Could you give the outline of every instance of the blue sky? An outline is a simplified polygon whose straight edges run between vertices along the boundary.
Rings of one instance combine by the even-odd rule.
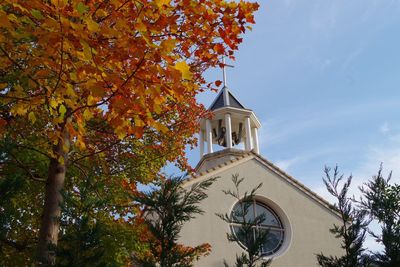
[[[400,183],[400,1],[396,0],[261,0],[253,30],[245,35],[235,62],[227,62],[236,66],[228,71],[228,86],[246,107],[254,110],[262,124],[260,134],[261,154],[318,193],[330,200],[321,181],[324,166],[339,165],[343,173],[355,175],[353,185],[359,185],[376,173],[382,161],[386,174],[393,169],[393,180]],[[199,96],[199,101],[208,106],[217,94],[208,92]],[[222,79],[221,70],[217,69],[207,72],[208,80]],[[199,159],[197,149],[189,152],[189,161],[194,167]]]
[[[321,184],[323,166],[339,164],[343,172],[369,176],[376,172],[382,161],[386,170],[392,169],[400,177],[400,153],[400,1],[380,0],[325,1],[319,0],[273,0],[260,2],[260,9],[256,14],[256,24],[253,30],[245,35],[235,62],[228,62],[236,66],[228,71],[228,86],[246,107],[253,109],[262,123],[262,129],[260,133],[261,154],[281,167],[315,190]],[[199,96],[199,101],[208,106],[217,94],[208,92]],[[217,69],[208,72],[208,80],[222,79],[221,70]],[[194,166],[199,159],[197,150],[190,153],[190,161]]]

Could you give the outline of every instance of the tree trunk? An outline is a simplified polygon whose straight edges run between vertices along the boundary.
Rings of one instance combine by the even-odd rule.
[[[67,156],[70,144],[69,136],[65,128],[63,131],[62,138],[59,142],[53,149],[53,153],[58,158],[52,158],[49,163],[48,176],[46,183],[45,199],[41,221],[41,225],[39,233],[38,248],[38,266],[54,266],[56,262],[56,248],[58,239],[59,227],[59,221],[61,213],[61,205],[63,201],[61,190],[63,189],[66,171]]]

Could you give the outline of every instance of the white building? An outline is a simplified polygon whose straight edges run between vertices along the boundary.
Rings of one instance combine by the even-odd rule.
[[[205,120],[201,121],[200,144],[201,159],[196,168],[196,176],[189,179],[184,186],[188,186],[211,177],[220,177],[207,192],[208,198],[200,204],[205,213],[185,225],[181,237],[184,244],[193,246],[208,242],[212,247],[212,253],[208,256],[202,258],[196,263],[195,267],[222,267],[224,258],[230,265],[234,263],[237,254],[241,254],[245,248],[242,244],[228,241],[226,234],[240,225],[230,225],[217,217],[216,213],[230,213],[238,202],[234,199],[221,191],[234,188],[231,178],[234,173],[246,179],[241,187],[242,193],[249,191],[260,183],[264,184],[258,191],[253,203],[253,217],[261,212],[265,213],[267,219],[261,227],[269,230],[270,238],[263,248],[263,254],[267,257],[273,257],[272,267],[306,267],[317,266],[316,254],[322,252],[326,255],[339,255],[343,252],[340,247],[340,241],[333,236],[329,231],[333,224],[340,224],[340,219],[337,213],[331,209],[330,204],[320,197],[294,178],[281,170],[259,154],[258,129],[262,126],[252,110],[245,108],[232,94],[225,86],[218,95],[210,108],[214,115],[211,120]],[[224,148],[216,152],[213,151],[213,146]],[[242,149],[234,148],[238,144]]]

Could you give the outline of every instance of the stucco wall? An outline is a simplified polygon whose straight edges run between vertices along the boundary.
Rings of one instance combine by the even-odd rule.
[[[300,267],[317,266],[315,254],[322,251],[329,255],[341,255],[340,242],[328,231],[334,223],[339,223],[338,217],[322,205],[275,173],[270,170],[255,158],[248,160],[244,159],[220,169],[203,177],[216,176],[220,177],[208,191],[208,198],[200,204],[205,213],[184,226],[181,239],[183,243],[194,246],[203,243],[211,243],[213,253],[197,262],[196,267],[222,267],[225,258],[231,265],[234,261],[235,255],[243,252],[242,248],[236,243],[227,242],[226,233],[230,231],[229,225],[214,214],[230,212],[235,202],[233,198],[226,195],[220,190],[234,188],[231,180],[232,174],[237,173],[246,179],[241,188],[242,192],[249,191],[262,181],[263,185],[257,193],[258,196],[263,197],[279,206],[280,210],[278,213],[283,212],[288,220],[285,227],[289,227],[286,236],[290,236],[290,240],[286,239],[283,247],[287,246],[286,251],[278,251],[278,255],[273,260],[272,267]],[[190,186],[194,182],[190,181],[186,186]]]

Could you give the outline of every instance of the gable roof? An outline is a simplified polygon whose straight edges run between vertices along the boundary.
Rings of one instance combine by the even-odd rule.
[[[246,162],[250,160],[255,159],[268,169],[273,172],[314,201],[325,208],[336,216],[340,218],[340,214],[333,208],[333,205],[314,192],[306,186],[293,177],[288,174],[276,166],[271,162],[261,156],[252,150],[253,151],[245,151],[231,148],[209,154],[202,158],[195,168],[195,171],[201,170],[206,163],[208,161],[219,158],[223,158],[228,159],[222,163],[215,166],[212,166],[204,171],[193,175],[188,177],[184,184],[188,184],[196,181],[216,174],[216,173],[232,167],[231,165],[235,165]],[[224,154],[231,156],[229,157],[225,157]]]
[[[224,107],[233,107],[238,108],[245,109],[243,105],[236,99],[227,87],[224,87],[219,93],[214,101],[211,105],[209,109],[209,110],[213,110],[211,111]]]

